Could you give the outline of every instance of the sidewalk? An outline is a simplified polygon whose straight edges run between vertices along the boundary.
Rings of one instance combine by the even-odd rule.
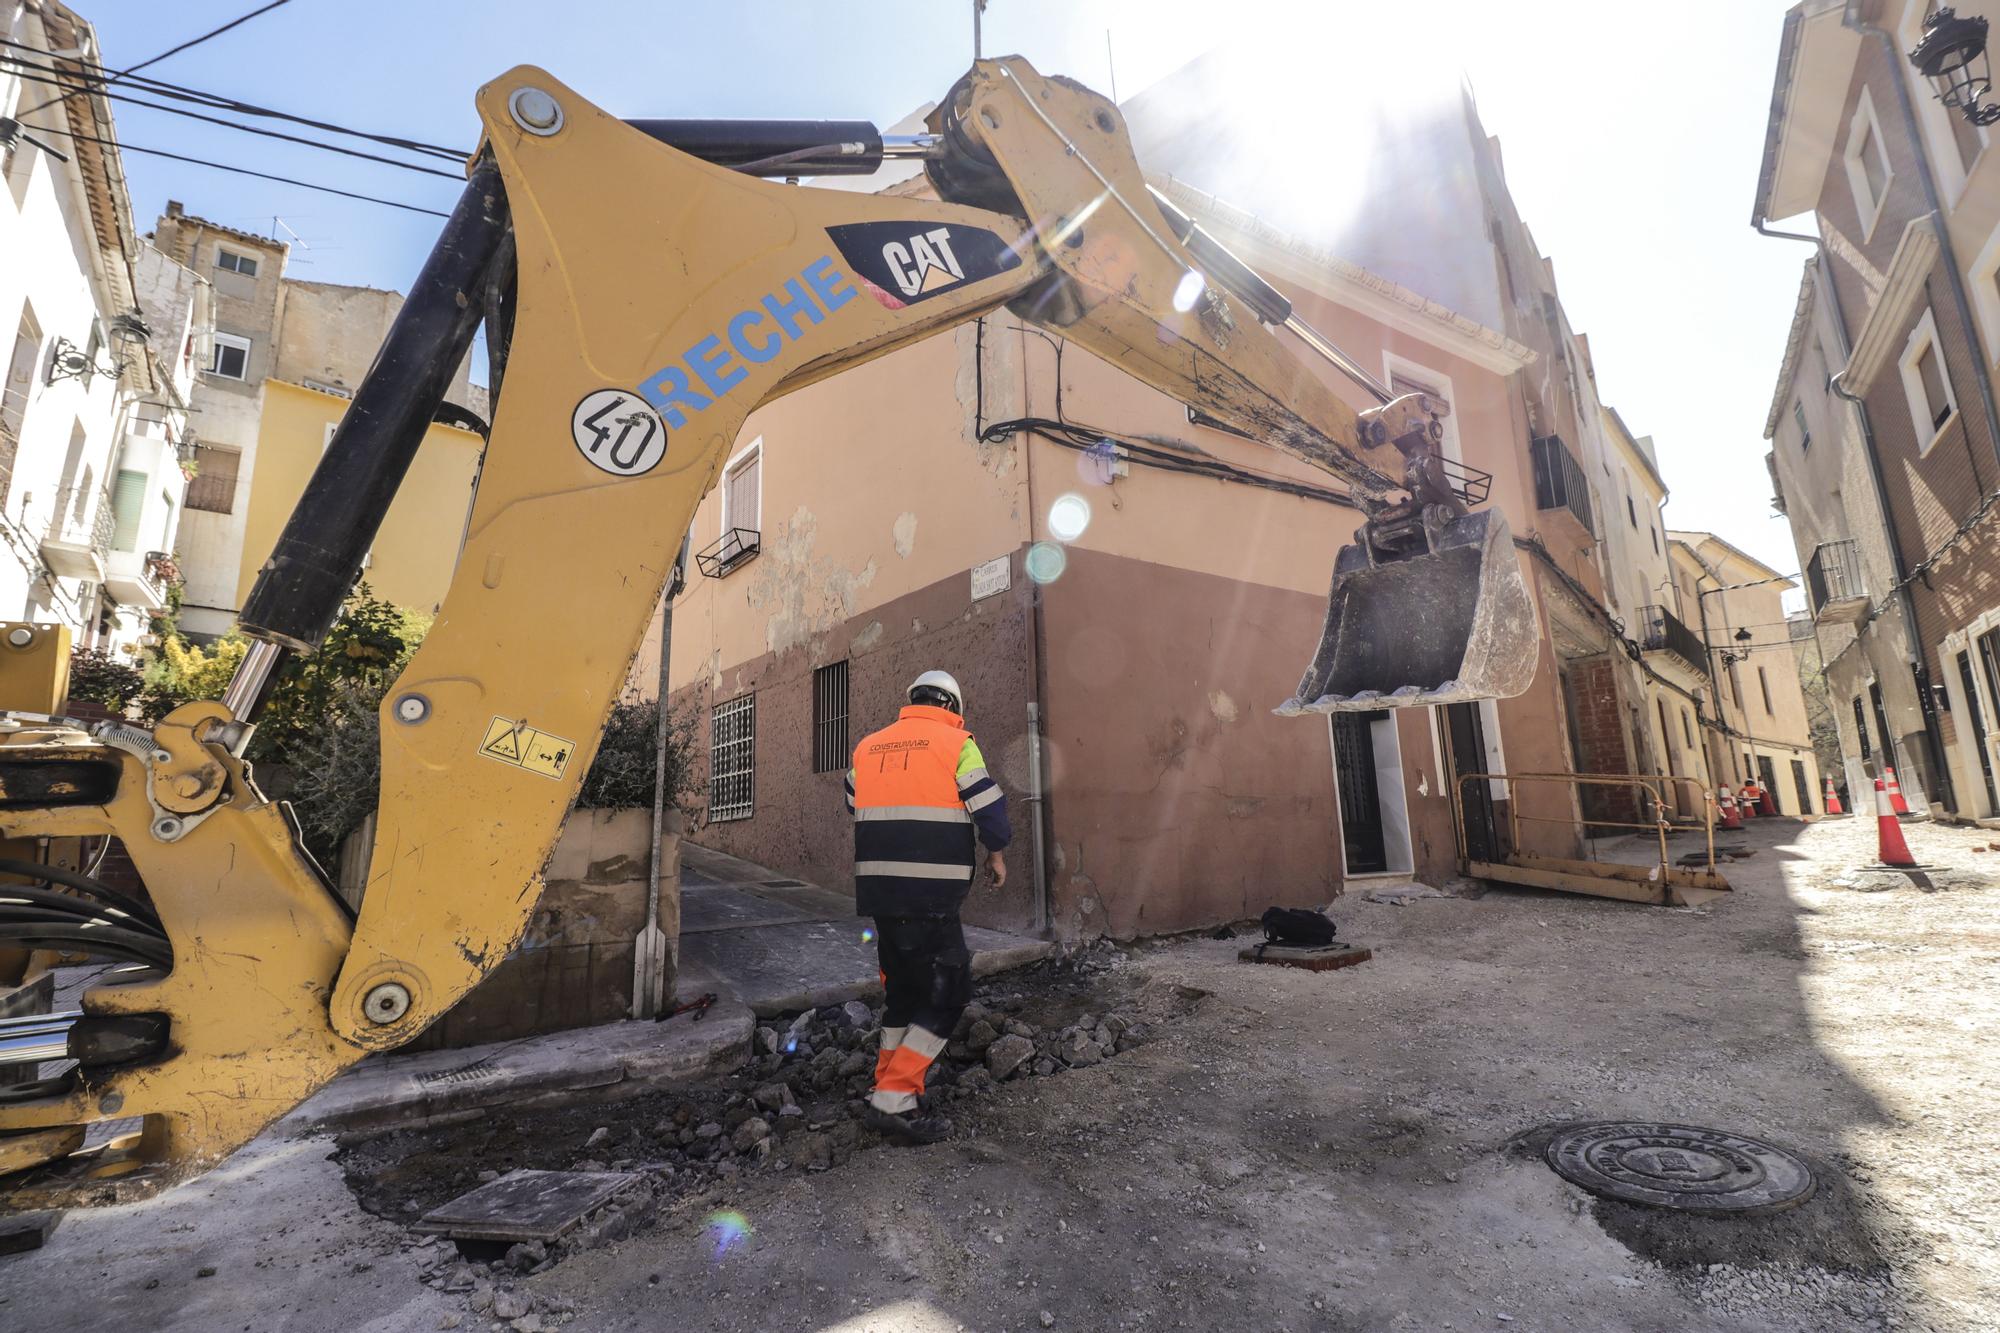
[[[682,1004],[713,991],[718,1000],[702,1016],[620,1022],[473,1047],[371,1057],[341,1075],[278,1123],[280,1132],[295,1134],[370,1128],[468,1116],[501,1105],[569,1100],[585,1094],[612,1099],[732,1067],[747,1056],[755,1018],[841,1003],[880,991],[875,946],[862,936],[869,923],[853,914],[853,900],[728,855],[687,844],[682,850],[682,929],[678,999]],[[1026,965],[1052,952],[1051,943],[967,926],[975,977]]]
[[[880,990],[876,953],[868,920],[856,916],[850,896],[819,888],[726,854],[686,843],[682,853],[682,928],[679,988],[683,1001],[708,991],[747,1005],[760,1017],[845,1002]],[[1048,955],[1054,946],[1043,941],[968,925],[965,930],[975,977],[1026,965]]]

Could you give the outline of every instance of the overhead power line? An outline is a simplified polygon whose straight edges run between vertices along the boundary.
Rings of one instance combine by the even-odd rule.
[[[114,72],[109,80],[114,82],[160,62],[231,30],[267,12],[290,2],[290,0],[270,0],[266,4],[216,28],[183,42],[157,55],[121,71]],[[60,97],[38,105],[25,114],[30,114],[45,109],[61,99]]]
[[[414,172],[455,180],[463,180],[463,173],[456,173],[256,126],[246,125],[182,108],[139,98],[127,93],[113,92],[67,83],[58,78],[49,78],[23,72],[18,75],[26,80],[64,89],[66,94],[98,92],[107,98],[211,124],[244,133],[292,143],[346,156],[388,165]],[[47,69],[11,55],[0,54],[0,67],[13,67],[18,71]]]
[[[293,114],[226,96],[150,78],[143,77],[126,81],[135,88],[150,95],[190,102],[211,109],[278,120],[461,162],[470,154],[466,151],[393,135],[379,134]],[[118,73],[81,59],[73,61],[86,71],[76,77],[93,84],[106,81]],[[40,48],[1,38],[0,46],[41,56],[48,54]]]
[[[105,138],[40,126],[42,132],[57,134],[74,140],[114,147],[121,151],[165,158],[234,174],[238,174],[435,217],[448,218],[449,214],[442,211],[255,170],[161,150],[142,147]]]

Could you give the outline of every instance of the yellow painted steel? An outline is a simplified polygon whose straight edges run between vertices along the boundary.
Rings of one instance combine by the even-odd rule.
[[[0,1134],[144,1114],[149,1121],[130,1159],[155,1165],[154,1180],[181,1177],[224,1156],[363,1054],[405,1044],[473,988],[519,940],[541,891],[541,875],[698,502],[713,483],[746,415],[763,402],[1009,303],[1164,392],[1375,491],[1385,480],[1363,461],[1356,416],[1237,301],[1213,287],[1187,301],[1192,260],[1155,217],[1115,105],[1012,59],[980,62],[963,85],[967,130],[995,158],[1023,204],[1023,217],[931,201],[771,184],[682,155],[607,115],[541,70],[519,66],[479,91],[485,145],[501,168],[518,251],[518,303],[510,357],[462,553],[436,622],[382,708],[382,778],[376,838],[359,919],[352,923],[226,743],[234,721],[219,704],[184,705],[154,729],[100,728],[95,739],[123,766],[119,793],[107,806],[0,810],[0,837],[118,836],[130,851],[172,940],[174,967],[164,978],[88,992],[86,1012],[168,1014],[169,1051],[146,1065],[91,1074],[70,1094],[0,1107]],[[588,394],[633,391],[670,367],[687,368],[746,311],[777,318],[772,296],[792,312],[790,333],[735,359],[705,406],[669,405],[665,458],[636,477],[595,467],[575,439]],[[976,227],[1000,237],[1020,262],[904,303],[868,287],[842,258],[827,228],[860,223]],[[0,763],[27,763],[90,743],[76,732],[0,721]],[[552,96],[563,114],[556,133],[528,134],[509,115],[509,98],[531,86]],[[60,1198],[74,1177],[43,1171],[15,1187],[14,1197]],[[0,700],[13,672],[0,652]],[[810,292],[814,319],[792,299]]]

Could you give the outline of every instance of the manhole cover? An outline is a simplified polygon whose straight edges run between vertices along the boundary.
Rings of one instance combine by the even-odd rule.
[[[1790,1152],[1745,1136],[1687,1125],[1621,1122],[1574,1127],[1559,1132],[1546,1149],[1546,1161],[1560,1175],[1597,1195],[1623,1201],[1691,1211],[1736,1214],[1778,1211],[1804,1202],[1814,1192],[1814,1180],[1806,1163]]]

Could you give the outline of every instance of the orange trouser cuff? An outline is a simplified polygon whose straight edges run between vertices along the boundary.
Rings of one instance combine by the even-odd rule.
[[[914,1109],[923,1090],[928,1069],[945,1046],[945,1039],[918,1026],[911,1026],[902,1033],[900,1042],[891,1049],[887,1045],[891,1029],[884,1029],[884,1051],[878,1056],[877,1071],[870,1103],[878,1109],[897,1114]]]

